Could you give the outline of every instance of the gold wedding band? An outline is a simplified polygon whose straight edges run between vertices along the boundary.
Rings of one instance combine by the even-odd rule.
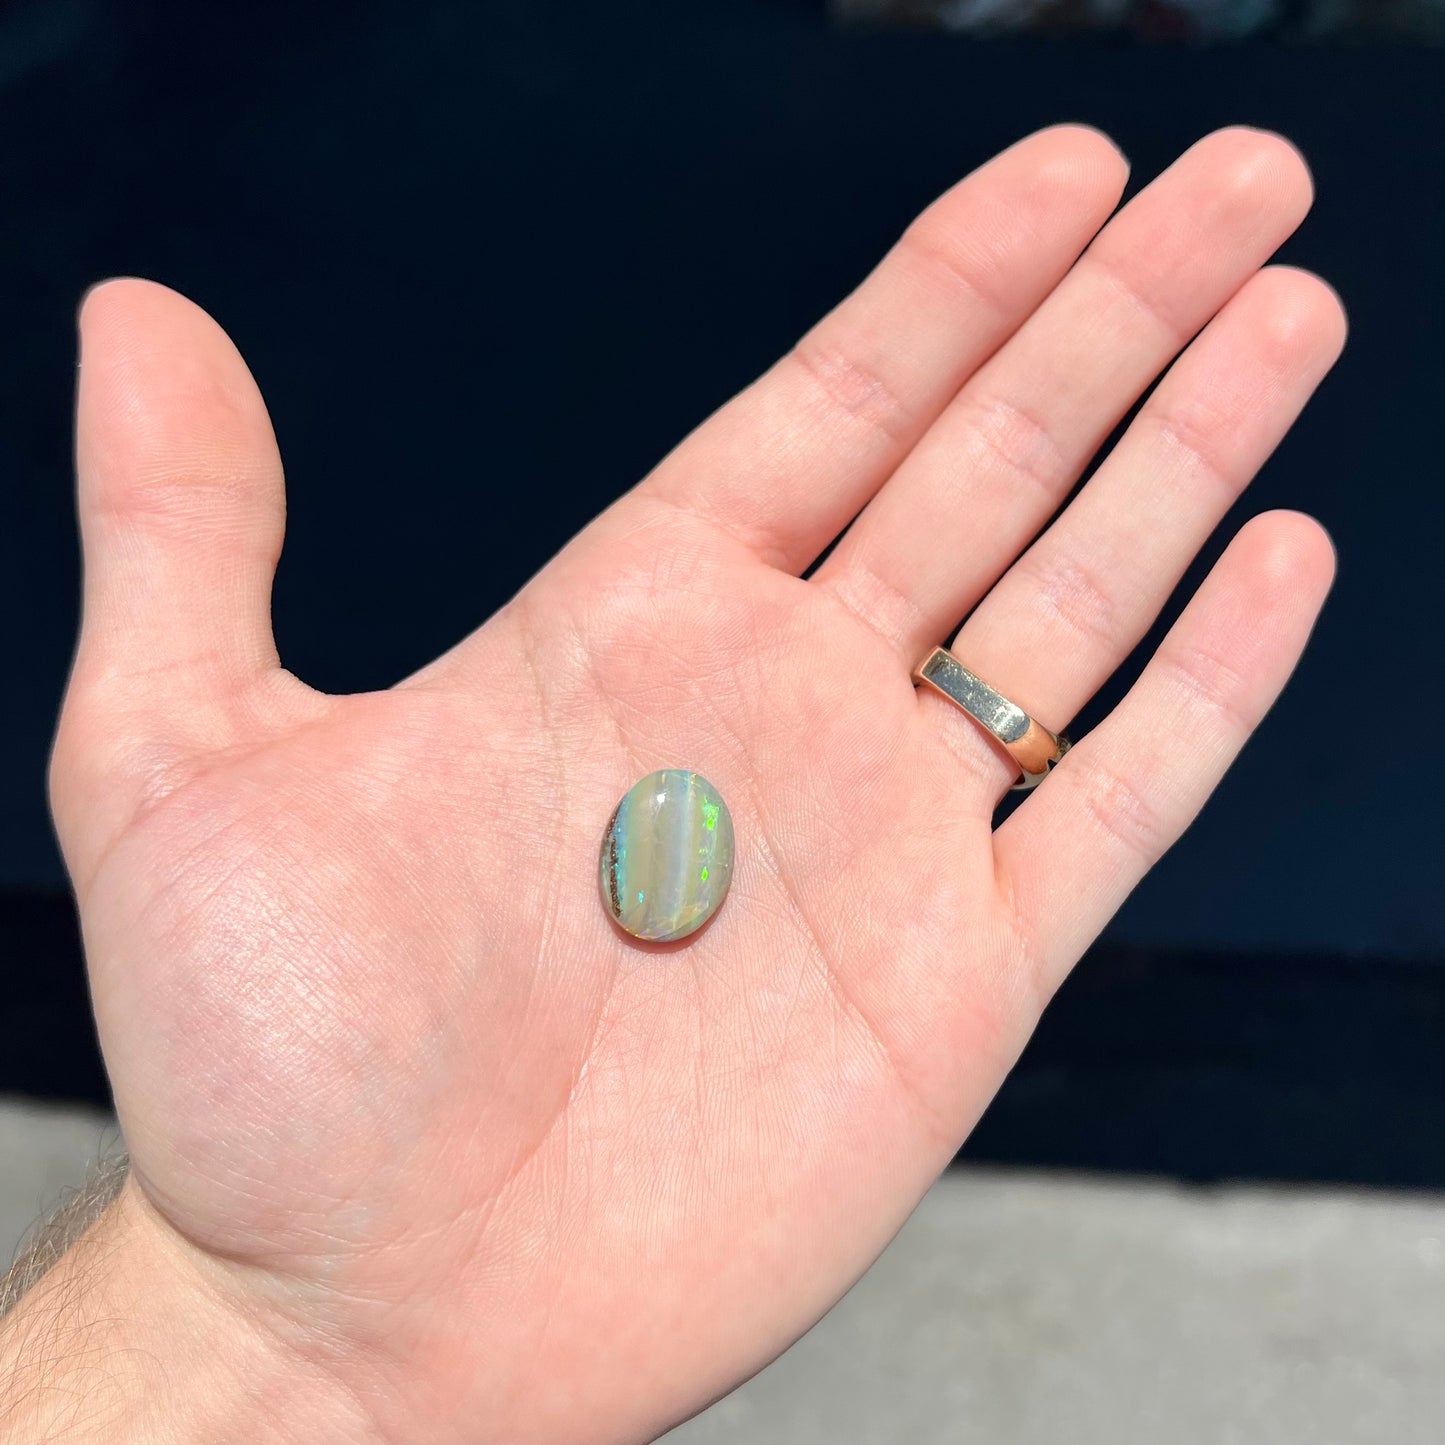
[[[937,647],[911,673],[915,685],[927,685],[965,713],[1006,749],[1023,774],[1012,786],[1017,791],[1037,786],[1072,745],[1066,736],[1053,733],[962,665],[947,648]]]

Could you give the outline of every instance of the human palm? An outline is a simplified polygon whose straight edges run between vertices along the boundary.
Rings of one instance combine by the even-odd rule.
[[[226,1303],[298,1360],[342,1384],[367,1429],[388,1441],[625,1440],[656,1434],[773,1357],[835,1301],[884,1246],[982,1112],[1058,982],[1146,868],[1186,825],[1289,673],[1330,581],[1330,548],[1314,523],[1283,513],[1247,525],[1120,708],[995,832],[991,820],[1011,766],[965,717],[910,685],[909,666],[968,617],[954,651],[1052,728],[1062,727],[1141,637],[1198,547],[1296,414],[1343,339],[1339,306],[1313,277],[1260,267],[1309,204],[1304,168],[1278,139],[1240,130],[1209,137],[1124,210],[1074,264],[1118,199],[1124,163],[1094,132],[1062,127],[1025,140],[937,202],[861,290],[571,543],[501,612],[426,669],[382,694],[324,697],[279,668],[269,633],[269,585],[281,539],[281,471],[260,397],[224,334],[190,303],[148,282],[110,282],[84,308],[78,444],[87,616],[52,770],[57,820],[80,900],[96,1008],[140,1203]],[[643,945],[611,924],[597,891],[597,849],[612,806],[637,779],[660,766],[702,771],[730,804],[738,843],[732,892],[708,927],[676,945]],[[1207,321],[1095,477],[1052,527],[1030,545],[1119,417]]]

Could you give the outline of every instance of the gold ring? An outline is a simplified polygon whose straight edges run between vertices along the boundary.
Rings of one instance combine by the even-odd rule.
[[[937,647],[911,672],[914,684],[928,686],[967,714],[1006,750],[1020,769],[1022,776],[1012,787],[1017,791],[1031,788],[1043,780],[1071,745],[1066,735],[1054,734],[963,666],[947,648]]]

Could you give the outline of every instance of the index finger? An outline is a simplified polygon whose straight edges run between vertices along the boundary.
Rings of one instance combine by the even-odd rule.
[[[965,381],[1029,315],[1063,277],[1118,203],[1127,175],[1127,161],[1102,134],[1086,127],[1068,124],[1030,135],[971,174],[922,213],[870,276],[764,375],[720,410],[661,464],[633,495],[661,497],[735,534],[776,566],[799,573],[806,568],[876,492]]]

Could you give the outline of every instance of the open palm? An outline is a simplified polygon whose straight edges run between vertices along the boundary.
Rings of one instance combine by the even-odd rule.
[[[909,666],[958,627],[957,655],[1052,728],[1062,728],[1142,636],[1204,539],[1296,415],[1343,341],[1339,304],[1314,277],[1261,266],[1309,206],[1305,168],[1278,138],[1239,129],[1206,138],[1103,228],[1126,179],[1123,159],[1095,132],[1068,126],[1026,139],[933,205],[859,291],[567,547],[500,613],[421,673],[378,695],[323,697],[278,667],[268,593],[282,535],[282,472],[261,399],[225,335],[193,305],[154,283],[121,280],[92,291],[83,310],[78,442],[86,621],[52,767],[56,816],[80,901],[100,1029],[133,1168],[132,1194],[230,1308],[350,1402],[349,1437],[421,1442],[638,1440],[684,1417],[778,1353],[837,1299],[886,1243],[978,1118],[1067,969],[1204,800],[1293,667],[1330,580],[1331,551],[1317,525],[1292,513],[1257,518],[1237,538],[1123,704],[996,833],[991,820],[1011,767],[966,717],[910,685]],[[729,802],[738,835],[734,888],[712,924],[680,945],[644,946],[612,925],[597,893],[597,847],[614,803],[636,780],[660,766],[702,771]],[[1112,427],[1197,332],[1119,444],[1060,518],[1038,536]]]

